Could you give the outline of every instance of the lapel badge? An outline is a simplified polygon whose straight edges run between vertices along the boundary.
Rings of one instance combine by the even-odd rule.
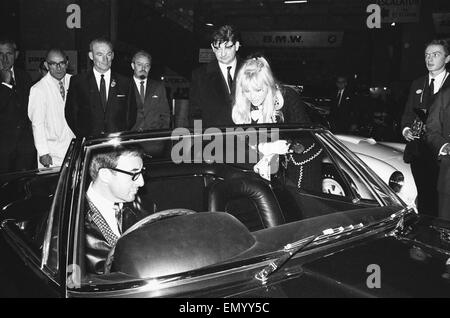
[[[417,91],[416,89],[416,94],[421,94],[422,93],[422,89],[418,89]]]
[[[116,86],[116,82],[113,78],[110,85],[110,87],[115,87]]]

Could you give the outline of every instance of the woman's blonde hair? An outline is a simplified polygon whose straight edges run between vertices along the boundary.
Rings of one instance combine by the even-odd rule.
[[[232,112],[232,119],[235,124],[247,124],[251,123],[250,110],[251,112],[251,102],[245,97],[244,92],[251,88],[256,89],[260,89],[265,85],[268,89],[267,95],[262,105],[262,123],[271,123],[275,122],[277,117],[282,121],[284,120],[282,112],[279,110],[283,105],[283,98],[280,91],[278,83],[275,80],[269,64],[264,57],[254,57],[246,60],[238,72],[236,79],[236,88]]]

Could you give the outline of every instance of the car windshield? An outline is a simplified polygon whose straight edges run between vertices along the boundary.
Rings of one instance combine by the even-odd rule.
[[[175,129],[170,136],[153,134],[127,135],[86,144],[79,190],[77,221],[81,226],[76,227],[74,261],[81,267],[82,288],[107,288],[129,282],[133,286],[156,281],[173,280],[177,278],[236,269],[245,264],[256,264],[281,252],[286,244],[297,241],[325,230],[342,227],[359,229],[381,221],[404,209],[406,205],[361,160],[350,152],[330,133],[321,129],[308,129],[268,125],[257,128],[244,126],[234,128],[207,130],[193,133],[185,129]],[[114,193],[120,200],[124,223],[118,228],[111,224],[93,190]],[[91,241],[97,236],[90,236],[90,221],[102,230],[109,227],[119,232],[103,243],[107,247],[104,252],[105,262],[91,266],[96,254],[90,251]],[[122,148],[139,150],[139,160],[130,159],[128,167],[118,154],[118,163],[108,168],[106,156]],[[104,188],[97,186],[102,181]]]

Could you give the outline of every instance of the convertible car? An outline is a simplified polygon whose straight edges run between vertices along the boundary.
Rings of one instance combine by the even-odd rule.
[[[51,169],[4,176],[0,188],[0,297],[32,296],[37,297],[372,297],[450,297],[450,222],[418,215],[357,156],[348,149],[327,130],[319,127],[301,127],[285,125],[262,125],[195,131],[184,129],[138,133],[123,133],[96,138],[76,139],[71,144],[60,171]],[[140,147],[144,153],[145,182],[136,195],[149,214],[122,234],[108,256],[103,274],[92,273],[87,269],[85,248],[86,238],[84,225],[86,192],[91,181],[88,168],[93,156],[123,146]],[[289,150],[283,152],[275,146],[283,142]]]

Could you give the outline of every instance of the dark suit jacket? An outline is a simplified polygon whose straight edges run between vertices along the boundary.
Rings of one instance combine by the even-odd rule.
[[[105,133],[110,133],[130,130],[134,124],[136,111],[131,108],[132,104],[128,103],[128,97],[130,84],[128,79],[121,75],[111,71],[111,78],[106,109],[103,108],[99,91],[94,74],[92,69],[89,72],[76,75],[71,78],[70,84],[67,96],[65,111],[65,116],[69,126],[77,137],[89,136],[93,136]]]
[[[202,118],[202,127],[221,126],[230,126],[234,125],[231,115],[232,107],[232,99],[234,94],[236,78],[242,62],[238,57],[231,95],[229,92],[226,80],[223,76],[217,60],[215,60],[194,70],[192,74],[192,78],[190,86],[189,114],[190,120],[190,125],[193,126],[193,119]]]
[[[14,68],[15,80],[16,83],[15,90],[11,89],[0,83],[0,138],[5,138],[5,140],[16,139],[18,135],[22,134],[25,131],[30,134],[32,140],[31,122],[30,121],[27,114],[29,93],[31,85],[31,78],[28,73],[18,68]]]
[[[355,107],[354,102],[355,96],[353,90],[347,86],[344,90],[342,95],[341,102],[338,107],[339,98],[337,97],[338,91],[337,89],[333,92],[330,113],[330,118],[336,126],[335,128],[339,131],[346,131],[349,127],[349,125],[359,120]]]
[[[138,131],[154,129],[168,129],[170,125],[170,108],[167,99],[166,90],[163,82],[150,79],[148,78],[145,93],[145,100],[143,105],[139,93],[139,89],[136,85],[135,80],[131,78],[130,85],[129,101],[131,105],[130,109],[136,110],[136,122],[131,130]]]
[[[401,122],[402,130],[406,127],[410,127],[411,129],[413,123],[417,116],[413,109],[418,108],[423,108],[429,110],[431,105],[432,101],[428,100],[428,96],[424,93],[428,86],[428,74],[413,81],[411,85],[407,102],[403,113]],[[447,77],[441,88],[441,90],[445,89],[446,87],[450,87],[450,81]],[[420,101],[422,96],[422,102]]]
[[[436,95],[433,103],[430,109],[426,124],[427,130],[426,135],[426,139],[431,145],[436,156],[437,156],[441,147],[446,143],[450,143],[450,87],[441,88],[441,89]],[[437,189],[441,192],[445,192],[450,194],[450,156],[443,156],[441,160]]]
[[[85,264],[87,273],[103,274],[104,272],[107,258],[110,251],[115,245],[119,238],[112,231],[100,213],[86,197],[84,228],[85,240]],[[122,210],[122,233],[124,232],[138,221],[150,214],[150,213],[143,209],[138,199],[136,202],[130,203],[125,203]]]

